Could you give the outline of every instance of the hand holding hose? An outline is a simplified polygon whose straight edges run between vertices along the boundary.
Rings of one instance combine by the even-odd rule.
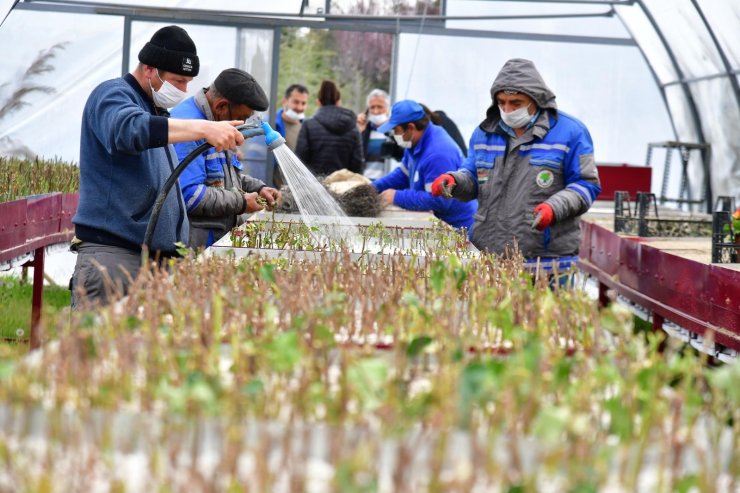
[[[244,137],[235,127],[244,123],[239,120],[212,122],[203,120],[202,122],[204,125],[203,132],[205,140],[215,148],[218,153],[228,149],[234,149],[244,143]]]

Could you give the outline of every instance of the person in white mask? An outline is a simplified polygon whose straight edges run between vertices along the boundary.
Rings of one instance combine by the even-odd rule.
[[[179,162],[171,144],[202,139],[214,146],[218,152],[243,144],[244,138],[235,127],[244,121],[215,121],[168,118],[167,110],[184,99],[189,82],[199,73],[199,62],[195,44],[185,30],[177,26],[167,26],[157,30],[139,53],[139,63],[133,72],[101,83],[92,91],[83,110],[80,149],[80,182],[79,204],[73,220],[76,238],[72,245],[78,256],[70,286],[73,308],[110,302],[110,295],[119,296],[126,294],[130,282],[140,270],[142,245],[157,195]],[[188,217],[180,188],[175,186],[164,203],[152,241],[149,259],[177,257],[178,243],[187,244],[189,233]]]
[[[390,98],[387,92],[381,89],[373,89],[367,96],[367,110],[357,115],[357,126],[362,138],[365,163],[364,176],[370,179],[380,178],[398,165],[403,156],[404,149],[396,144],[394,139],[389,136],[378,131],[379,127],[388,120],[390,111]]]
[[[474,131],[470,140],[468,157],[459,171],[442,174],[433,182],[432,193],[437,196],[463,200],[479,199],[479,205],[470,241],[480,250],[502,255],[518,249],[530,264],[548,267],[555,264],[564,272],[577,258],[580,241],[579,217],[589,209],[601,190],[597,169],[595,165],[593,143],[587,128],[582,122],[558,109],[554,92],[548,87],[531,60],[511,59],[506,62],[494,81],[490,91],[492,102],[483,121]]]
[[[463,157],[461,150],[447,132],[441,127],[434,124],[418,102],[411,100],[401,100],[392,105],[390,118],[377,129],[382,133],[390,132],[398,145],[405,149],[401,165],[386,175],[374,181],[373,185],[380,194],[380,199],[383,206],[393,205],[407,210],[418,211],[432,211],[435,216],[456,228],[469,228],[473,221],[473,215],[477,205],[477,201],[464,202],[435,197],[431,193],[431,187],[434,179],[444,173],[457,171],[462,163]]]
[[[308,100],[309,93],[307,88],[300,84],[292,84],[286,90],[282,101],[283,107],[277,112],[275,129],[284,137],[288,146],[291,150],[295,151],[298,135],[302,124],[305,118],[305,112]]]
[[[295,152],[299,133],[305,117],[305,111],[307,106],[309,93],[308,89],[302,84],[290,84],[285,92],[282,101],[282,107],[276,112],[276,119],[275,130],[283,136],[289,149]],[[288,185],[276,161],[274,164],[272,180],[277,188]]]

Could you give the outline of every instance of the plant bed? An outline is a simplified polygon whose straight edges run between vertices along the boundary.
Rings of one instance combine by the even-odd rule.
[[[233,230],[230,235],[221,239],[211,247],[213,253],[220,255],[233,250],[238,257],[259,250],[264,250],[268,256],[279,256],[284,251],[325,253],[347,251],[357,258],[368,255],[386,255],[393,254],[437,257],[452,254],[457,254],[469,258],[477,256],[477,249],[470,244],[465,235],[437,220],[430,222],[421,222],[393,219],[354,221],[361,218],[350,218],[355,225],[347,228],[330,224],[329,228],[343,228],[340,235],[333,238],[323,234],[323,226],[319,224],[311,225],[298,221],[277,216],[275,220],[252,220]],[[313,254],[305,258],[316,258]]]
[[[631,313],[615,305],[602,311],[579,290],[551,290],[522,271],[521,260],[482,256],[464,263],[457,257],[412,262],[398,256],[373,266],[327,258],[318,263],[281,259],[190,258],[173,264],[171,272],[144,272],[123,302],[93,313],[74,313],[54,326],[53,338],[28,358],[0,358],[0,411],[1,489],[64,491],[100,488],[104,491],[406,491],[689,491],[732,491],[737,488],[740,398],[737,390],[738,366],[707,369],[701,356],[668,343],[662,353],[659,335],[634,336]],[[506,356],[467,352],[465,348],[508,341]],[[385,351],[341,341],[386,341],[389,336],[394,343]]]

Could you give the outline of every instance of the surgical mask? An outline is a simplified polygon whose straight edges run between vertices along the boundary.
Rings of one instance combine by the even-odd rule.
[[[305,117],[305,113],[301,112],[300,114],[291,108],[287,108],[289,109],[284,110],[284,115],[288,117],[289,119],[299,121],[304,119]]]
[[[405,149],[409,149],[412,147],[412,143],[413,142],[404,140],[403,135],[404,134],[393,134],[393,136],[398,146]]]
[[[529,104],[527,107],[523,107],[513,111],[507,113],[502,110],[500,105],[499,107],[502,119],[508,126],[515,129],[525,127],[530,121],[532,117],[528,112]]]
[[[152,90],[152,96],[155,106],[166,109],[174,107],[187,97],[187,93],[178,89],[168,81],[163,81],[159,75],[157,70],[157,76],[163,84],[159,90],[154,90],[150,80],[150,87]]]
[[[387,115],[385,114],[368,114],[368,119],[371,123],[377,127],[378,127],[387,121]]]

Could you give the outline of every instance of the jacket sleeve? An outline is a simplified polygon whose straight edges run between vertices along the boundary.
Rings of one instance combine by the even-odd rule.
[[[241,172],[238,166],[240,164],[238,159],[236,155],[232,153],[232,160],[235,166],[235,170],[238,174],[240,183],[240,187],[243,191],[251,193],[252,192],[259,192],[260,189],[266,185],[263,181]]]
[[[221,217],[234,216],[244,212],[245,206],[245,200],[242,194],[237,191],[224,189],[219,187],[205,187],[205,192],[201,201],[193,207],[188,209],[188,213],[193,216],[214,217]]]
[[[373,186],[380,192],[389,189],[401,190],[409,187],[408,171],[403,163],[401,166],[395,169],[385,176],[373,181]]]
[[[576,135],[571,139],[572,143],[565,157],[563,167],[565,188],[547,199],[547,203],[552,206],[556,221],[584,214],[591,206],[601,190],[598,174],[594,159],[593,144],[588,130],[578,121]]]
[[[353,131],[354,140],[355,142],[353,148],[349,170],[357,173],[362,174],[364,170],[364,159],[362,137],[359,131],[355,128]]]
[[[245,202],[241,193],[218,187],[210,187],[205,184],[206,179],[205,158],[207,151],[194,159],[183,172],[179,179],[188,214],[193,216],[220,217],[239,214],[244,210]],[[195,141],[175,144],[174,147],[178,157],[181,160],[202,142]]]
[[[253,177],[247,175],[241,174],[241,188],[246,192],[259,192],[261,188],[265,187],[266,185],[263,181]]]
[[[152,115],[143,109],[130,98],[124,91],[116,90],[108,90],[99,86],[86,104],[86,110],[95,124],[90,126],[96,137],[105,147],[108,152],[120,152],[130,154],[137,154],[151,148],[167,146],[168,140],[168,122],[166,117]]]
[[[469,141],[469,151],[467,156],[464,160],[458,171],[449,173],[455,178],[456,185],[453,189],[452,194],[453,198],[464,201],[470,201],[477,198],[478,192],[477,170],[475,164],[477,158],[474,143],[477,137],[479,138],[482,131],[477,127]]]
[[[394,199],[394,204],[402,208],[409,210],[431,210],[440,213],[450,213],[456,206],[456,201],[446,199],[442,197],[434,197],[431,193],[431,185],[436,178],[441,175],[457,168],[459,164],[459,156],[455,155],[434,153],[429,156],[419,163],[419,179],[423,181],[424,185],[424,190],[401,190],[396,193]]]
[[[179,178],[180,185],[188,213],[202,201],[208,188],[205,184],[206,179],[205,158],[205,152],[195,158],[182,173]],[[181,161],[203,141],[192,141],[188,142],[177,143],[173,145],[179,161]]]

